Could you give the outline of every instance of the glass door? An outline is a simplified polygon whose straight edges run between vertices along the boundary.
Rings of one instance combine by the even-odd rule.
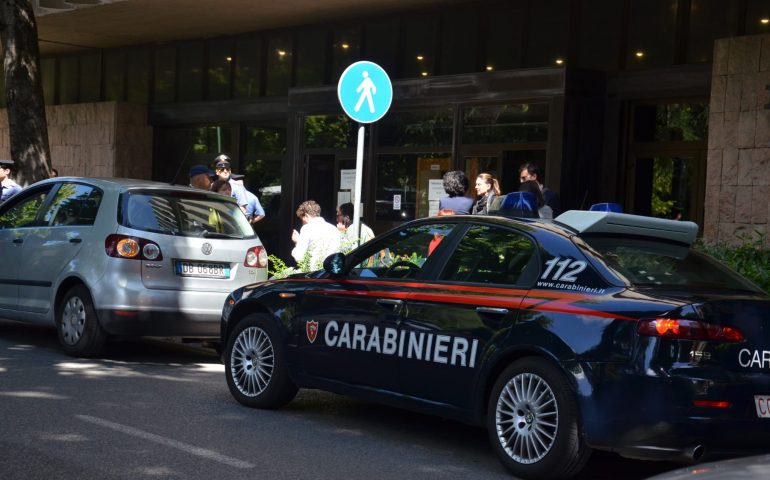
[[[631,202],[633,213],[671,219],[693,221],[700,224],[703,217],[703,210],[706,160],[701,152],[691,154],[669,155],[664,154],[641,156],[635,159],[635,171]]]

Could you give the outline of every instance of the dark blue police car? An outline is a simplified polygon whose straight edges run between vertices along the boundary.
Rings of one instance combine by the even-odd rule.
[[[565,478],[580,472],[592,449],[610,450],[632,458],[697,460],[708,453],[762,449],[770,445],[770,298],[750,282],[690,248],[698,229],[696,224],[609,212],[568,211],[551,222],[490,216],[446,216],[412,221],[359,247],[348,255],[336,254],[326,259],[324,271],[247,286],[230,294],[223,312],[221,333],[228,388],[239,402],[250,407],[275,408],[290,402],[299,387],[324,389],[485,426],[496,454],[513,475],[526,478]]]

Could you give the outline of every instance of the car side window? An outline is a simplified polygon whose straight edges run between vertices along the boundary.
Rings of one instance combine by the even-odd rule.
[[[34,225],[41,206],[44,202],[51,188],[44,189],[26,193],[22,198],[12,198],[14,204],[11,206],[0,215],[0,228],[4,229],[25,227]],[[18,196],[23,194],[16,194]]]
[[[401,230],[380,240],[372,240],[367,248],[357,250],[353,260],[354,265],[349,274],[353,277],[362,277],[395,279],[414,278],[418,276],[428,258],[438,246],[444,237],[452,231],[454,225],[436,224],[409,227]]]
[[[44,223],[51,226],[76,225],[80,226],[87,225],[93,225],[103,192],[88,185],[67,183],[62,184],[46,211],[43,218]]]
[[[511,230],[494,226],[477,225],[470,228],[460,242],[450,258],[440,276],[440,280],[446,280],[472,283],[516,285],[519,281],[535,251],[534,244],[532,240]]]

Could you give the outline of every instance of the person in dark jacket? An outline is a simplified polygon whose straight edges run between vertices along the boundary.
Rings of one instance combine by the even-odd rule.
[[[520,180],[522,183],[528,181],[536,181],[538,184],[542,192],[545,204],[551,208],[553,217],[557,216],[561,212],[560,203],[560,198],[557,192],[556,192],[543,185],[543,176],[538,165],[534,163],[525,163],[519,168]]]
[[[474,200],[465,196],[469,186],[468,180],[464,172],[459,170],[453,170],[445,173],[443,177],[443,187],[445,192],[450,196],[439,198],[439,210],[443,210],[448,209],[453,211],[457,214],[469,214],[473,206]]]
[[[478,199],[474,205],[472,212],[474,214],[478,214],[485,215],[489,214],[490,207],[496,196],[500,196],[501,192],[498,181],[490,173],[480,173],[476,180],[475,187],[478,197]]]

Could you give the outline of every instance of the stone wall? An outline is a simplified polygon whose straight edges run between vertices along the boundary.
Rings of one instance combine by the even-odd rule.
[[[46,110],[52,165],[63,176],[122,177],[150,179],[152,174],[152,129],[147,123],[147,106],[110,102],[46,106]],[[10,146],[7,116],[4,109],[0,115],[0,158],[10,158]]]
[[[710,109],[704,231],[705,239],[736,243],[738,234],[755,232],[768,233],[768,209],[770,202],[770,34],[717,40],[715,44]]]

